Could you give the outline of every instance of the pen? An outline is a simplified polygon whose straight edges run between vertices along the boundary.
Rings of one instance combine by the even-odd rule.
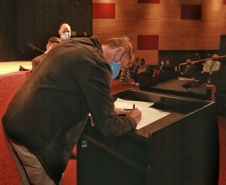
[[[133,111],[135,108],[135,104],[133,104]]]

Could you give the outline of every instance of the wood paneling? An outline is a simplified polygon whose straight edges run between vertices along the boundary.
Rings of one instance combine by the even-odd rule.
[[[226,7],[222,0],[169,0],[165,1],[163,0],[158,4],[145,3],[140,3],[136,0],[108,0],[102,0],[103,2],[115,3],[115,20],[93,20],[93,33],[99,37],[103,43],[109,37],[128,35],[133,45],[134,57],[145,58],[148,64],[158,64],[158,51],[149,50],[147,51],[139,51],[137,47],[137,35],[159,35],[159,50],[219,50],[220,42],[220,35],[226,35]],[[202,5],[202,20],[181,20],[181,5]],[[93,0],[93,3],[100,2],[101,0]]]
[[[182,5],[181,8],[181,19],[184,20],[182,19],[193,20],[201,20],[202,12],[202,6],[200,5]]]

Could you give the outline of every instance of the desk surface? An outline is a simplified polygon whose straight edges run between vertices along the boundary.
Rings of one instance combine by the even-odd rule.
[[[174,95],[190,97],[195,98],[203,99],[207,99],[207,90],[204,84],[196,88],[184,88],[183,85],[187,84],[187,81],[185,80],[172,79],[165,82],[160,83],[155,86],[147,86],[139,87],[143,90],[153,91],[158,92],[170,94]]]
[[[88,185],[92,184],[105,185],[105,184],[112,185],[144,185],[154,184],[165,185],[182,185],[201,184],[210,185],[217,184],[218,180],[219,166],[219,139],[215,107],[214,103],[207,101],[190,98],[165,95],[158,93],[149,92],[134,90],[127,90],[113,95],[113,98],[117,97],[127,99],[142,101],[154,102],[155,107],[162,110],[171,111],[170,115],[137,131],[131,132],[121,137],[107,138],[102,135],[99,131],[87,124],[77,146],[78,156],[77,164],[78,166],[78,185]]]

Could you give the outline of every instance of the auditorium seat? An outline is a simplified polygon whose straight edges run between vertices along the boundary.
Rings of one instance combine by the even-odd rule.
[[[2,125],[2,117],[4,114],[10,101],[15,93],[25,80],[30,73],[30,71],[19,71],[21,72],[17,72],[5,74],[0,75],[0,127],[0,144],[1,148],[0,153],[0,170],[1,168],[0,183],[2,185],[19,185],[20,183],[19,176],[12,158],[8,149],[7,145],[5,141]]]

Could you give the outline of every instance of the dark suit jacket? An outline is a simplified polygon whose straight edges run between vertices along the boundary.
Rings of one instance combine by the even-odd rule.
[[[43,59],[45,57],[46,53],[42,53],[44,54],[38,56],[33,59],[32,60],[32,72],[34,70]]]
[[[195,70],[194,65],[190,64],[192,65],[189,65],[188,69],[187,66],[188,65],[184,65],[181,70],[181,72],[185,73],[184,74],[180,76],[182,76],[188,78],[193,78],[195,74]]]
[[[125,116],[119,117],[114,110],[114,103],[110,95],[112,78],[111,67],[103,56],[103,52],[100,42],[96,37],[87,38],[73,38],[59,44],[49,51],[43,60],[27,79],[15,95],[10,103],[2,121],[5,133],[9,139],[16,143],[24,146],[31,152],[35,154],[42,164],[48,175],[57,183],[58,183],[70,157],[71,153],[79,138],[85,125],[89,113],[90,113],[97,129],[104,135],[109,137],[114,136],[119,136],[127,132],[136,127],[136,123],[133,118]]]

